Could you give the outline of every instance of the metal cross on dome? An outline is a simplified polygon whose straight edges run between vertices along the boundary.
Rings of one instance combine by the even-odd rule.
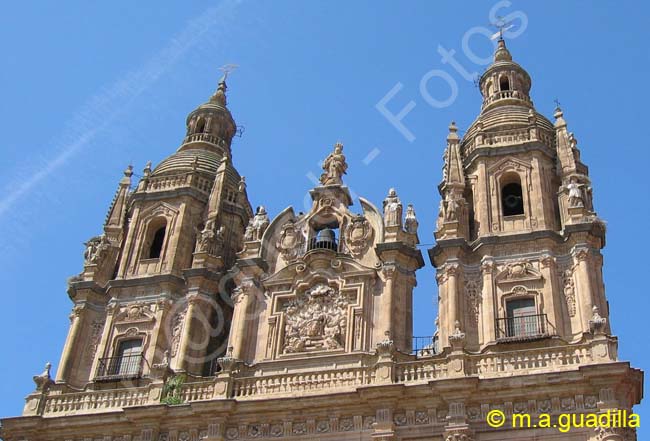
[[[501,41],[503,38],[503,32],[508,30],[513,27],[512,21],[506,21],[503,16],[497,16],[497,21],[490,23],[491,26],[497,28],[499,32],[497,32],[491,36],[491,40],[495,40],[498,36]]]
[[[228,75],[239,67],[239,65],[235,64],[225,64],[218,69],[223,72],[223,79],[225,80],[228,76]]]

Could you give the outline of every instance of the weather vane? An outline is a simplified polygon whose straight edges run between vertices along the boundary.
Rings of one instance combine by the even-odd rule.
[[[559,99],[556,98],[554,101],[554,104],[555,102],[557,108],[560,108],[560,104],[561,104],[559,100]]]
[[[503,38],[503,32],[513,28],[512,21],[506,21],[503,16],[497,16],[497,21],[490,23],[492,27],[497,28],[499,32],[497,32],[491,36],[491,40],[495,40],[498,36],[501,41]]]
[[[239,67],[239,65],[235,64],[225,64],[218,69],[223,72],[224,81],[228,76],[229,74],[230,73]]]

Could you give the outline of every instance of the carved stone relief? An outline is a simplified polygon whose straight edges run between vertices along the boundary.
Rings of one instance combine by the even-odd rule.
[[[282,226],[279,239],[277,241],[276,246],[285,260],[290,261],[295,260],[300,254],[303,249],[304,241],[304,236],[298,227],[295,224],[292,220]]]
[[[344,347],[347,328],[347,311],[350,299],[337,290],[323,283],[319,283],[309,290],[288,303],[284,308],[285,318],[285,330],[283,354],[339,349]]]
[[[573,275],[571,270],[565,270],[563,274],[563,291],[565,300],[567,307],[568,313],[570,317],[574,317],[576,314],[576,301],[575,288],[573,279]]]
[[[482,277],[471,278],[465,281],[465,289],[467,309],[470,318],[469,323],[472,326],[477,326],[479,320],[480,306],[482,299],[481,295],[482,283]]]
[[[171,353],[172,357],[176,356],[178,352],[181,337],[185,315],[185,311],[179,311],[174,317],[172,321],[171,336]]]
[[[356,257],[364,253],[367,248],[373,233],[373,230],[368,221],[361,214],[352,218],[350,223],[345,232],[346,243],[351,254]]]

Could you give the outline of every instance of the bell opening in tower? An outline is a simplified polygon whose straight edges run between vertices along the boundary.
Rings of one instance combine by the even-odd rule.
[[[511,177],[509,182],[503,185],[501,192],[502,206],[503,216],[509,216],[524,215],[524,209],[522,189],[518,175]]]

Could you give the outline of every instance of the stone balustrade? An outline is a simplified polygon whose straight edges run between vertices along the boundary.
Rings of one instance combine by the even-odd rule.
[[[364,386],[389,383],[413,385],[426,383],[455,376],[477,376],[481,378],[500,377],[504,375],[523,375],[576,369],[581,366],[603,362],[616,361],[614,352],[603,350],[613,343],[601,339],[579,344],[495,353],[475,354],[460,352],[411,359],[405,354],[394,356],[389,363],[390,374],[387,381],[381,380],[377,374],[380,367],[386,369],[385,363],[336,369],[266,374],[251,367],[243,367],[241,372],[222,373],[210,378],[195,378],[181,386],[180,397],[183,403],[226,398],[245,399],[259,399],[272,397],[326,394],[336,392],[352,391]],[[146,386],[98,391],[68,392],[66,385],[54,384],[43,395],[30,394],[24,415],[39,414],[50,417],[76,413],[89,413],[113,411],[125,407],[155,404],[160,401],[163,386],[160,380]],[[462,361],[463,368],[458,372],[458,361]],[[34,405],[34,399],[41,400],[41,405]],[[225,383],[231,387],[216,387]]]
[[[196,173],[184,173],[182,174],[157,176],[148,178],[146,189],[147,192],[153,192],[166,191],[184,187],[190,187],[196,189],[202,193],[209,195],[214,182],[201,176]]]

